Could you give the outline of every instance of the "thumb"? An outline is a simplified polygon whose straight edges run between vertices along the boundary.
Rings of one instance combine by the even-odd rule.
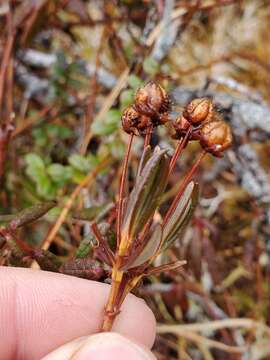
[[[152,353],[146,348],[144,346],[134,342],[118,333],[109,332],[107,333],[101,333],[77,339],[64,345],[43,358],[42,360],[89,360],[93,359],[98,360],[109,360],[107,359],[116,360],[154,360],[156,359]]]

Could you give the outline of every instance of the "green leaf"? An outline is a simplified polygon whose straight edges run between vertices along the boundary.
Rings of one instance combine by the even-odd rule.
[[[89,236],[83,239],[80,243],[78,248],[76,252],[76,258],[85,258],[90,252],[92,248],[93,241],[95,240],[93,235],[92,234],[93,239],[92,240]]]
[[[108,149],[110,153],[114,158],[122,160],[125,154],[125,152],[126,148],[124,143],[120,141],[118,137],[114,137],[116,138],[106,144]]]
[[[199,185],[191,181],[187,186],[174,212],[169,220],[165,226],[163,230],[163,239],[162,237],[163,249],[168,248],[172,243],[182,235],[186,228],[194,212],[196,206],[198,202],[199,192]]]
[[[87,236],[81,241],[79,246],[76,252],[76,258],[85,258],[90,252],[93,246],[96,242],[96,238],[94,234],[91,230]],[[109,242],[111,236],[110,233],[110,226],[109,224],[105,222],[100,222],[102,223],[98,224],[98,228],[102,236]]]
[[[153,76],[156,75],[159,71],[159,63],[157,61],[150,57],[146,57],[143,63],[143,69],[147,75]]]
[[[49,138],[57,138],[59,137],[63,139],[67,138],[72,136],[72,131],[68,128],[67,127],[55,124],[46,124],[44,127],[45,130]],[[42,130],[43,132],[43,129]]]
[[[25,160],[27,165],[28,166],[32,168],[39,169],[45,169],[45,166],[42,158],[38,155],[34,153],[30,153],[25,156]]]
[[[134,91],[132,89],[128,89],[123,91],[122,92],[120,96],[120,100],[121,106],[122,109],[126,107],[127,107],[133,103],[134,99]]]
[[[72,217],[79,220],[88,221],[94,220],[100,213],[104,208],[104,206],[91,206],[90,208],[86,208],[79,210],[76,211],[72,213]]]
[[[134,90],[135,90],[141,86],[143,85],[143,81],[137,76],[133,74],[131,74],[128,79],[128,83],[130,87]]]
[[[72,172],[70,167],[68,166],[64,166],[60,164],[55,163],[48,166],[47,171],[53,181],[59,183],[64,182],[72,178]]]
[[[95,243],[96,245],[97,240],[92,230],[90,230],[89,234],[81,241],[76,253],[76,258],[85,258],[91,251],[94,245]],[[109,246],[113,245],[115,241],[114,234],[111,230],[110,228],[110,224],[109,224],[105,222],[102,222],[98,224],[98,228],[101,234],[107,242],[108,242]]]
[[[72,167],[71,166],[72,180],[73,181],[78,184],[85,178],[85,173],[82,172]]]
[[[45,165],[41,157],[40,157],[36,154],[31,153],[25,156],[26,165],[27,163],[26,173],[35,183],[39,183],[40,179],[46,177]]]
[[[71,166],[77,170],[78,170],[84,173],[88,172],[94,167],[98,164],[98,159],[93,155],[83,156],[78,154],[74,154],[70,156],[68,160]]]
[[[105,118],[97,121],[93,123],[91,129],[94,135],[98,135],[102,136],[103,135],[109,135],[113,133],[114,131],[118,129],[120,123],[121,115],[121,111],[117,109],[113,109],[108,111]]]
[[[156,147],[152,156],[147,162],[138,178],[129,198],[122,227],[122,242],[123,240],[122,248],[126,247],[125,243],[130,244],[143,228],[147,222],[151,219],[160,201],[160,199],[165,189],[167,183],[169,170],[169,160],[166,154],[166,150],[162,150],[158,147]]]
[[[78,154],[74,154],[69,157],[68,161],[72,167],[83,172],[87,172],[89,169],[89,164],[87,160],[84,156]]]
[[[53,185],[48,176],[45,173],[41,175],[36,179],[37,186],[37,190],[38,194],[45,198],[50,199],[51,199],[55,198],[56,194],[56,189]]]
[[[25,159],[27,164],[26,172],[29,177],[34,181],[37,187],[37,191],[39,195],[47,199],[52,199],[54,198],[56,193],[56,189],[53,185],[51,181],[46,172],[46,170],[44,162],[42,158],[36,154],[31,153],[31,154],[26,155]]]
[[[35,143],[39,146],[45,146],[47,143],[48,139],[46,135],[46,134],[42,128],[32,129],[32,134],[35,140]]]

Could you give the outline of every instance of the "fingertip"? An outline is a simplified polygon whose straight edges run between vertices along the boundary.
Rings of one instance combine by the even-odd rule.
[[[90,359],[107,360],[107,359],[114,360],[155,360],[154,356],[145,346],[131,340],[117,333],[109,332],[111,333],[100,333],[82,339],[78,339],[70,343],[66,344],[41,360],[86,360]]]
[[[139,298],[134,295],[130,294],[122,306],[122,311],[116,320],[112,330],[118,332],[143,344],[149,348],[153,346],[155,340],[156,332],[156,320],[154,315],[150,308],[147,305],[144,300]]]
[[[66,343],[82,336],[87,336],[98,332],[100,328],[104,311],[104,307],[108,297],[110,289],[108,285],[55,273],[35,270],[16,268],[0,268],[0,280],[2,284],[0,291],[0,311],[0,354],[6,354],[6,358],[10,358],[10,354],[19,353],[22,358],[40,359],[45,354]],[[113,330],[150,348],[153,344],[155,336],[155,319],[152,312],[143,301],[133,295],[129,295],[123,304],[120,314],[117,318]]]

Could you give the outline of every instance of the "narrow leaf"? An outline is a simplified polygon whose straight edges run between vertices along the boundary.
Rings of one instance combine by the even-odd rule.
[[[100,213],[104,208],[104,206],[92,206],[92,207],[79,210],[75,211],[72,215],[73,218],[80,220],[87,221],[91,221],[95,219]]]
[[[48,202],[41,203],[25,209],[18,213],[14,215],[13,219],[9,222],[9,227],[13,229],[13,230],[24,225],[31,223],[35,221],[44,215],[51,209],[57,205],[54,201],[50,201]]]
[[[147,162],[150,158],[152,154],[152,151],[150,145],[148,145],[144,150],[142,154],[142,156],[138,167],[136,179],[138,179],[141,174],[144,167]]]
[[[74,276],[91,280],[99,280],[103,275],[104,277],[105,272],[103,268],[99,262],[95,260],[87,258],[83,259],[76,259],[68,261],[60,267],[59,272],[69,275],[73,275]]]
[[[169,271],[175,270],[181,267],[187,263],[187,261],[185,260],[181,260],[174,262],[158,266],[159,267],[155,267],[148,269],[144,274],[148,276],[154,274],[158,274]]]
[[[145,263],[149,260],[156,254],[159,249],[161,243],[162,237],[162,228],[160,224],[158,224],[155,228],[152,234],[144,247],[142,247],[142,250],[130,264],[125,266],[124,269],[130,269],[141,265]]]
[[[54,254],[47,250],[34,250],[34,252],[31,257],[35,260],[36,260],[42,270],[47,271],[58,272],[59,269],[62,263],[58,257]]]
[[[131,193],[127,206],[126,215],[124,218],[122,229],[122,241],[121,239],[120,249],[128,248],[130,244],[143,228],[147,222],[154,214],[167,183],[169,168],[169,160],[166,154],[166,150],[162,150],[158,147],[156,147],[154,152],[150,159],[147,162],[138,178],[134,188]]]
[[[89,254],[93,247],[97,242],[96,237],[91,229],[89,233],[85,238],[82,239],[76,252],[76,258],[84,258]],[[98,226],[99,231],[109,244],[109,246],[112,241],[112,237],[109,224],[105,222],[101,222]]]
[[[91,232],[91,235],[86,237],[82,239],[76,252],[76,258],[83,258],[87,256],[90,252],[92,248],[93,244],[95,240],[95,238],[93,234]]]
[[[192,181],[187,185],[187,186],[174,212],[169,220],[165,226],[163,230],[163,237],[162,241],[163,247],[161,248],[165,249],[169,247],[174,241],[182,235],[186,228],[186,227],[192,216],[198,201],[199,191],[199,186]]]

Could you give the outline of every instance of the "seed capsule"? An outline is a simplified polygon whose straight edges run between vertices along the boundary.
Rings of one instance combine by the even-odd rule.
[[[232,135],[230,127],[225,121],[219,119],[215,119],[212,121],[210,121],[204,124],[200,130],[200,142],[201,146],[211,153],[216,156],[222,156],[222,152],[231,146],[232,142]]]
[[[170,110],[171,104],[169,97],[165,90],[159,85],[153,82],[149,82],[144,86],[138,89],[135,95],[135,106],[139,113],[147,116],[154,117],[160,114],[166,113]]]
[[[190,124],[183,116],[179,116],[173,123],[173,125],[175,132],[175,133],[173,136],[174,139],[180,139],[185,136],[186,133],[190,126]]]
[[[202,123],[202,122],[211,120],[211,119],[213,115],[213,105],[210,99],[206,98],[199,98],[191,101],[185,108],[183,115],[192,125],[196,126]]]
[[[129,106],[128,108],[124,110],[121,120],[122,120],[122,124],[123,130],[129,134],[133,134],[137,133],[137,126],[140,120],[140,115],[134,106]]]

